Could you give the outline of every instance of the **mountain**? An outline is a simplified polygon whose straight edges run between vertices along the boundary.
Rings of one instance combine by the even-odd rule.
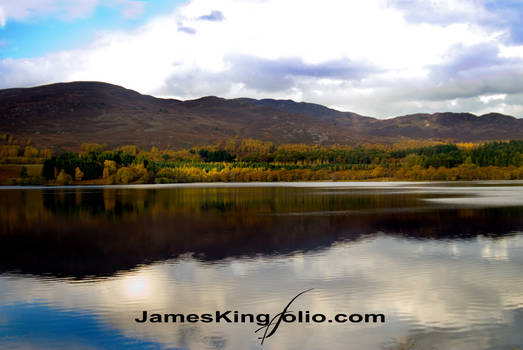
[[[73,148],[82,143],[96,142],[111,145],[134,144],[142,146],[161,146],[184,147],[200,144],[214,143],[225,138],[239,136],[288,143],[350,143],[365,137],[361,135],[355,135],[349,130],[340,130],[317,119],[305,115],[285,112],[239,100],[228,100],[216,97],[204,97],[196,100],[182,101],[171,99],[161,99],[143,95],[114,85],[94,82],[76,82],[47,85],[33,88],[0,90],[0,132],[25,137],[31,137],[36,144]]]
[[[261,99],[263,100],[243,99],[259,105],[268,106],[283,111],[307,115],[329,123],[335,123],[340,126],[374,138],[379,137],[390,139],[401,138],[426,139],[430,138],[445,139],[454,139],[460,141],[479,141],[513,139],[523,139],[523,119],[497,113],[491,113],[479,116],[469,113],[453,113],[415,114],[397,117],[383,120],[362,116],[352,112],[342,112],[328,108],[324,106],[310,103],[299,103],[289,100]]]
[[[193,100],[183,101],[172,99],[162,99],[144,95],[118,86],[99,82],[72,82],[33,87],[0,90],[0,133],[8,133],[18,137],[30,138],[38,145],[74,149],[82,143],[105,143],[111,146],[135,144],[145,147],[153,146],[178,148],[212,143],[231,137],[245,137],[284,143],[324,144],[391,141],[406,138],[429,138],[454,139],[458,141],[477,141],[507,139],[523,139],[523,120],[495,113],[480,116],[464,113],[415,114],[383,120],[363,116],[350,112],[341,112],[313,103],[299,103],[289,100],[256,99],[242,98],[230,100],[211,96]]]
[[[317,104],[302,102],[296,102],[292,100],[261,99],[261,100],[243,98],[245,99],[241,99],[250,102],[254,104],[268,107],[292,113],[301,114],[320,119],[326,122],[335,123],[344,126],[356,127],[366,125],[371,125],[376,119],[369,117],[365,117],[352,112],[342,112]]]

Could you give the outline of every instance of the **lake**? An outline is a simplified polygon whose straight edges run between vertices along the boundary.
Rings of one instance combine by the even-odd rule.
[[[208,184],[93,187],[5,187],[0,189],[0,349],[400,349],[513,349],[523,344],[523,182],[500,182],[394,183],[381,182],[337,183]],[[248,322],[137,322],[144,310],[150,314],[203,314],[229,310],[252,315],[280,313],[293,297],[308,289],[289,306],[292,313],[324,314],[330,320],[339,313],[350,315],[384,315],[384,322],[284,322],[261,345],[259,324]]]

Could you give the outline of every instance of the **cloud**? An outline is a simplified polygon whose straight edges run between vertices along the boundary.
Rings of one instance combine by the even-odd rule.
[[[241,86],[245,89],[259,94],[277,92],[285,93],[294,88],[301,79],[330,79],[359,80],[379,69],[363,62],[353,62],[347,59],[323,62],[318,64],[305,63],[299,58],[263,59],[254,56],[238,55],[229,55],[224,58],[224,63],[227,69],[219,72],[210,72],[202,70],[196,71],[192,70],[181,74],[177,72],[170,76],[161,90],[161,95],[183,95],[188,93],[195,96],[215,94],[217,90],[228,91],[233,90],[235,86]]]
[[[453,77],[458,75],[467,77],[472,75],[476,76],[477,70],[484,70],[493,67],[507,64],[515,60],[511,59],[503,58],[499,56],[499,48],[493,43],[482,43],[480,44],[467,47],[460,45],[456,45],[450,48],[444,57],[445,60],[444,64],[437,65],[433,67],[433,72],[446,78]]]
[[[194,34],[196,34],[196,29],[189,27],[180,26],[179,28],[178,26],[178,32],[182,32],[193,35]]]
[[[81,70],[84,66],[84,61],[80,55],[63,52],[61,53],[55,53],[44,57],[33,59],[16,59],[18,60],[8,59],[0,60],[0,86],[6,87],[10,87],[14,86],[19,87],[39,85],[59,81],[66,81],[70,79],[70,75],[72,71]],[[62,69],[58,69],[61,65]]]
[[[5,19],[7,20],[11,19],[19,21],[33,19],[31,18],[53,15],[61,18],[70,19],[87,16],[92,13],[99,2],[99,0],[73,0],[69,1],[55,0],[19,0],[15,1],[7,0],[0,0],[0,8],[3,9]]]
[[[128,0],[130,1],[123,1],[123,5],[122,14],[125,18],[129,19],[136,18],[143,14],[143,11],[144,13],[146,7],[146,3],[142,1],[134,1]]]
[[[484,20],[490,15],[484,7],[484,1],[471,0],[387,0],[387,5],[399,9],[409,22],[439,24],[446,25],[458,22],[465,23],[469,23],[473,21]]]
[[[395,82],[383,82],[383,86],[388,86],[395,90],[389,92],[388,99],[401,101],[408,100],[423,103],[443,102],[456,104],[457,99],[478,98],[485,95],[504,94],[516,94],[523,91],[523,60],[518,58],[510,58],[500,57],[497,45],[489,43],[469,46],[457,45],[449,49],[439,64],[426,66],[427,72],[426,78],[408,80],[399,80]],[[374,81],[371,85],[377,85],[379,81]]]
[[[3,7],[0,7],[0,27],[4,27],[6,23],[6,15],[4,10]]]
[[[223,21],[225,18],[222,13],[222,12],[213,10],[210,14],[198,17],[199,20],[214,21]]]
[[[451,48],[448,60],[443,64],[431,67],[430,79],[439,85],[445,87],[445,91],[442,89],[433,89],[440,96],[433,96],[439,99],[446,99],[460,97],[471,97],[489,94],[497,94],[504,93],[508,94],[517,93],[523,91],[523,60],[516,58],[509,58],[501,57],[497,45],[491,43],[476,45],[469,47],[458,46]]]
[[[362,62],[353,62],[348,59],[332,60],[319,63],[307,63],[298,58],[263,59],[251,56],[243,56],[238,56],[226,57],[227,66],[231,68],[224,75],[233,82],[244,84],[246,88],[252,89],[263,92],[278,91],[284,91],[290,89],[296,85],[297,80],[305,78],[322,79],[332,79],[348,81],[359,80],[371,73],[378,71],[378,69],[373,67],[369,64]]]
[[[507,39],[503,25],[492,26],[493,16],[511,8],[507,5],[492,15],[488,11],[489,2],[476,0],[435,0],[430,2],[390,0],[371,0],[356,3],[331,0],[316,2],[266,0],[224,1],[190,0],[171,13],[151,20],[143,26],[127,31],[101,33],[95,41],[78,50],[52,53],[33,59],[0,59],[0,87],[24,86],[70,80],[98,80],[118,84],[141,92],[165,97],[196,98],[206,94],[226,97],[289,98],[324,104],[332,107],[378,117],[420,112],[455,111],[479,112],[491,107],[492,111],[523,115],[523,72],[523,46]],[[121,8],[133,1],[113,0],[112,4]],[[485,97],[502,94],[505,99],[491,99],[485,104]],[[51,6],[52,0],[43,0],[37,3]],[[89,1],[83,11],[88,12]]]
[[[401,11],[407,20],[414,23],[426,23],[442,25],[447,25],[453,23],[465,23],[481,27],[488,27],[493,31],[497,31],[503,34],[503,39],[511,43],[523,43],[523,26],[521,26],[521,16],[523,12],[523,2],[516,0],[433,0],[429,1],[425,0],[387,0],[388,5]]]
[[[0,25],[4,26],[8,19],[19,21],[25,21],[32,20],[43,17],[56,17],[65,20],[72,20],[78,18],[84,18],[90,16],[98,6],[114,7],[120,9],[121,13],[124,18],[135,18],[142,14],[147,4],[143,1],[131,0],[109,0],[107,1],[95,0],[18,0],[14,1],[10,0],[0,0]]]
[[[487,24],[495,28],[506,28],[508,35],[508,40],[510,43],[523,44],[523,27],[521,24],[521,18],[523,11],[523,2],[511,0],[505,1],[501,1],[487,0],[485,6],[487,11],[496,14],[495,16],[491,16],[486,24]]]

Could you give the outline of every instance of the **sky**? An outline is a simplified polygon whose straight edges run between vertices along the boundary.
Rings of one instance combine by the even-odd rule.
[[[291,99],[322,104],[337,109],[380,118],[423,112],[471,112],[477,114],[497,112],[523,118],[523,1],[513,0],[163,0],[0,0],[0,88],[27,87],[65,81],[104,81],[158,97],[189,99],[212,95],[228,98],[242,97]]]

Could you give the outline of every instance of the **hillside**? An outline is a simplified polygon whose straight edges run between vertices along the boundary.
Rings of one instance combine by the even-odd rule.
[[[453,113],[415,114],[386,119],[382,120],[363,116],[350,112],[342,112],[319,105],[308,103],[299,103],[289,100],[280,100],[266,99],[258,100],[250,99],[251,103],[271,107],[283,111],[303,114],[356,131],[369,137],[392,139],[402,138],[425,139],[429,138],[446,139],[453,139],[457,141],[479,141],[513,139],[523,139],[523,119],[518,119],[514,117],[497,113],[491,113],[479,116],[469,113]]]
[[[493,113],[481,116],[453,113],[417,114],[382,120],[363,116],[350,112],[340,112],[321,105],[284,100],[224,99],[216,97],[205,97],[195,100],[183,101],[146,96],[118,86],[97,82],[74,82],[55,84],[30,88],[0,90],[0,132],[31,139],[39,145],[69,149],[77,148],[81,143],[97,142],[115,146],[126,144],[136,144],[143,147],[157,146],[178,148],[211,143],[230,137],[245,137],[282,143],[324,144],[391,141],[404,138],[430,138],[453,139],[457,141],[480,141],[504,139],[523,139],[523,120],[509,116]]]

